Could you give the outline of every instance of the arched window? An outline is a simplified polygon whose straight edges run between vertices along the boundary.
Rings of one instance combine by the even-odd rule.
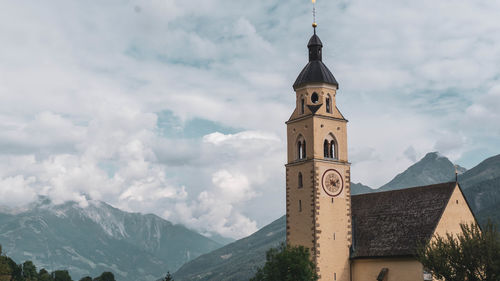
[[[302,159],[302,143],[303,142],[299,141],[297,143],[297,159]]]
[[[314,104],[318,103],[319,99],[319,97],[317,93],[315,91],[311,96],[311,102]]]
[[[301,111],[300,109],[301,114],[304,114],[305,110],[305,100],[302,96],[301,101]]]
[[[296,159],[298,160],[305,159],[306,157],[306,147],[305,149],[306,144],[305,140],[302,135],[299,135],[298,139],[297,137],[297,152]]]
[[[331,141],[330,142],[329,149],[329,154],[331,158],[337,159],[336,146],[336,144],[334,140],[333,140]]]
[[[303,186],[303,177],[301,172],[299,172],[298,177],[298,188],[302,188]]]
[[[330,94],[327,94],[326,101],[326,111],[327,113],[331,113],[331,99]]]
[[[335,159],[337,159],[337,146],[336,141],[333,135],[331,133],[327,135],[324,141],[324,158]]]
[[[306,141],[304,140],[302,144],[302,159],[305,159],[307,157],[306,150]]]

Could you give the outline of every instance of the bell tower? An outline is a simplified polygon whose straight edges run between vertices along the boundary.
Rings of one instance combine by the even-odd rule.
[[[350,166],[348,160],[347,137],[347,121],[337,108],[336,99],[338,84],[334,76],[322,61],[322,51],[323,45],[316,33],[317,24],[313,23],[314,33],[308,43],[309,61],[297,78],[293,86],[296,96],[296,107],[287,123],[287,137],[286,196],[287,242],[292,245],[301,245],[310,249],[320,280],[350,281],[350,262],[349,257],[352,238],[351,233]]]

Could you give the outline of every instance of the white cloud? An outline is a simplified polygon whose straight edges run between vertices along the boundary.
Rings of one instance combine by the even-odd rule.
[[[238,238],[283,214],[286,150],[285,123],[295,104],[292,83],[307,60],[306,45],[310,35],[310,4],[302,1],[171,1],[58,2],[48,3],[27,0],[5,3],[0,11],[0,152],[1,193],[21,205],[34,199],[33,194],[46,194],[58,202],[73,199],[85,205],[87,195],[131,211],[152,212],[202,231],[212,231]],[[374,187],[382,185],[426,153],[437,149],[466,167],[472,165],[471,150],[498,151],[500,134],[499,91],[495,80],[499,74],[497,63],[500,59],[498,17],[499,3],[494,1],[479,4],[471,1],[439,2],[428,0],[415,2],[354,0],[341,2],[318,1],[318,33],[324,44],[324,60],[341,84],[337,99],[339,108],[349,120],[349,144],[354,180]],[[203,137],[165,137],[160,134],[156,112],[170,111],[181,120],[177,127],[182,130],[186,120],[200,118],[236,129],[238,133],[212,132]]]
[[[31,202],[36,198],[36,193],[35,189],[31,185],[37,180],[33,177],[25,178],[21,175],[19,175],[14,177],[0,178],[0,203],[2,206],[15,207],[21,206]]]

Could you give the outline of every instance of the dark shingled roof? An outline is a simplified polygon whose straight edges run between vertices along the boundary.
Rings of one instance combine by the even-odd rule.
[[[309,83],[324,83],[331,84],[338,87],[338,83],[333,75],[327,67],[322,61],[322,49],[323,45],[319,37],[318,37],[315,32],[308,42],[309,56],[309,63],[306,65],[297,78],[293,86],[294,90],[303,85]]]
[[[352,196],[353,242],[353,250],[350,258],[368,258],[415,255],[417,245],[430,239],[438,223],[456,185],[455,182],[438,184],[392,191],[374,193]]]
[[[297,78],[293,86],[294,90],[301,86],[307,83],[315,83],[313,82],[322,83],[326,83],[334,85],[338,87],[338,83],[333,75],[327,67],[323,62],[319,60],[314,60],[316,61],[311,61],[306,65]]]

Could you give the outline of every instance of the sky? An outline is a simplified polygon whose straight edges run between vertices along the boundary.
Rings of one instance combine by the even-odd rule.
[[[35,202],[39,196],[47,196],[56,204],[74,200],[85,208],[90,200],[100,200],[130,212],[153,213],[175,223],[179,223],[207,235],[215,234],[240,239],[285,214],[286,121],[294,109],[296,99],[291,85],[307,61],[307,43],[312,33],[311,3],[307,0],[229,1],[119,0],[97,1],[51,0],[0,0],[0,206],[19,207]],[[348,120],[349,159],[352,164],[352,180],[377,188],[432,151],[437,151],[466,168],[471,168],[486,158],[500,153],[500,27],[498,23],[499,1],[479,1],[317,0],[318,33],[324,45],[323,59],[338,81],[337,106]]]

